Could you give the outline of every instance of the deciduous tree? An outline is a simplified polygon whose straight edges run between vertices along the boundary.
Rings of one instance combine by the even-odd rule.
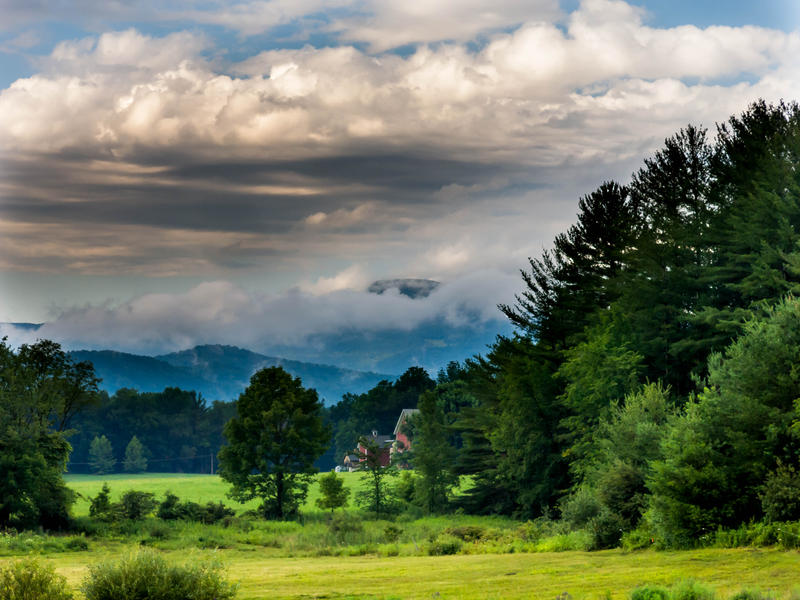
[[[256,497],[262,500],[261,510],[265,517],[282,519],[294,515],[307,494],[308,484],[316,471],[313,463],[327,449],[330,438],[330,429],[323,424],[321,403],[315,390],[303,388],[300,378],[294,378],[280,367],[269,367],[256,372],[237,402],[237,415],[226,424],[224,432],[229,444],[219,452],[219,475],[233,485],[229,496],[243,503]]]

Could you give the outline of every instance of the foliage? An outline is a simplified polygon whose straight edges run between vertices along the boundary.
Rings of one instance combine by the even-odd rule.
[[[768,521],[791,521],[800,520],[800,474],[790,465],[785,465],[779,462],[777,468],[768,474],[759,495],[764,516]]]
[[[133,520],[139,520],[151,514],[158,504],[152,493],[133,490],[129,490],[123,494],[118,505],[119,513],[122,518]]]
[[[131,439],[126,448],[123,463],[123,468],[125,472],[132,473],[139,473],[147,470],[148,463],[144,447],[135,434]]]
[[[344,481],[335,472],[331,472],[318,478],[320,490],[320,496],[316,501],[316,505],[323,510],[329,510],[332,512],[337,508],[346,506],[348,498],[350,494],[350,490],[344,486]]]
[[[330,439],[330,429],[324,426],[321,416],[322,406],[315,391],[303,388],[299,378],[293,378],[280,367],[271,367],[256,372],[237,402],[237,415],[226,424],[224,432],[229,444],[219,452],[219,474],[233,485],[229,496],[241,502],[257,497],[262,499],[261,511],[264,516],[282,519],[294,515],[307,493],[308,484],[316,470],[312,464],[325,450]]]
[[[33,558],[20,561],[16,561],[0,567],[0,600],[70,600],[74,597],[67,585],[64,577],[56,574],[51,566],[43,565]]]
[[[402,410],[406,408],[416,408],[420,394],[434,387],[434,382],[422,367],[411,367],[394,382],[382,381],[364,394],[346,394],[341,401],[328,410],[329,417],[334,426],[334,450],[336,462],[340,463],[344,456],[351,453],[360,436],[374,430],[382,434],[392,432]]]
[[[461,550],[463,543],[460,539],[454,536],[446,534],[441,534],[430,542],[427,548],[427,553],[432,556],[449,555],[456,554]]]
[[[387,478],[397,475],[397,468],[390,466],[383,466],[381,457],[384,451],[373,438],[369,437],[360,437],[359,444],[364,450],[359,452],[359,470],[363,472],[362,479],[367,485],[363,495],[358,497],[358,501],[375,513],[376,517],[379,518],[395,509],[393,491],[388,485]]]
[[[777,460],[791,462],[797,451],[797,442],[791,433],[791,423],[794,417],[794,402],[800,388],[800,372],[796,367],[800,359],[800,301],[788,298],[766,312],[765,318],[748,322],[743,333],[723,354],[715,354],[709,361],[709,385],[697,400],[688,404],[683,415],[674,421],[664,442],[664,458],[653,463],[653,472],[648,485],[652,491],[652,520],[660,538],[682,545],[719,526],[732,526],[762,516],[759,492],[768,472],[775,467]]]
[[[670,600],[715,600],[716,594],[712,588],[704,584],[693,579],[686,579],[679,581],[673,585],[670,595]]]
[[[145,457],[157,458],[159,470],[176,472],[211,472],[211,455],[215,455],[224,442],[222,431],[224,424],[235,414],[236,404],[231,402],[207,402],[195,392],[171,387],[159,392],[140,392],[127,388],[120,389],[110,397],[103,393],[96,404],[88,407],[75,417],[72,422],[77,431],[70,440],[74,448],[69,469],[73,473],[91,472],[81,463],[88,463],[90,446],[95,436],[106,435],[114,449],[125,449],[133,435],[143,445]]]
[[[150,551],[141,551],[115,562],[102,563],[89,568],[89,574],[80,588],[87,600],[139,600],[143,598],[150,600],[181,600],[189,598],[193,600],[227,600],[235,597],[237,586],[228,582],[224,577],[220,563],[187,564],[183,566],[171,565],[162,557]]]
[[[630,600],[670,600],[670,594],[668,589],[661,586],[645,585],[635,588],[630,595]]]
[[[446,510],[452,488],[458,483],[458,477],[451,471],[455,459],[456,449],[450,444],[449,433],[444,414],[437,401],[437,393],[432,390],[421,394],[419,402],[419,412],[415,419],[417,431],[414,442],[414,467],[419,476],[414,483],[414,500],[429,514]]]
[[[105,435],[97,436],[92,440],[89,453],[89,462],[93,473],[100,475],[112,473],[116,464],[116,460],[113,455],[112,445]]]
[[[114,519],[115,515],[115,511],[110,499],[110,489],[107,483],[104,483],[100,492],[94,497],[90,499],[90,504],[89,513],[91,517],[105,521],[110,521]]]
[[[23,345],[15,352],[4,339],[0,341],[0,474],[0,527],[31,527],[62,528],[67,525],[69,508],[75,497],[63,483],[62,476],[71,448],[66,438],[66,428],[79,410],[94,401],[97,393],[97,380],[89,363],[73,363],[56,343],[44,340],[32,345]]]

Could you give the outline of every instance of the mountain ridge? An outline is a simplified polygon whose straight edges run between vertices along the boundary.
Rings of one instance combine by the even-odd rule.
[[[208,400],[230,401],[238,397],[247,385],[252,374],[262,367],[280,366],[303,381],[303,386],[314,388],[326,404],[336,403],[344,393],[360,393],[366,391],[382,380],[394,380],[396,375],[362,371],[323,364],[285,359],[280,357],[268,356],[230,345],[200,345],[189,349],[157,356],[148,356],[109,350],[79,350],[68,352],[75,360],[91,362],[102,381],[100,387],[111,394],[124,387],[130,387],[142,391],[161,391],[167,386],[196,391]]]

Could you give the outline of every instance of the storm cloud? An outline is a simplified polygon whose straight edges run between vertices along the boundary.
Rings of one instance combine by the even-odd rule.
[[[148,348],[149,331],[170,347],[189,337],[208,339],[224,331],[184,317],[153,316],[156,328],[121,316],[140,314],[141,303],[162,302],[176,310],[186,303],[205,315],[202,304],[240,307],[236,322],[264,321],[260,335],[286,336],[281,327],[284,303],[305,307],[339,323],[349,323],[348,304],[362,306],[359,291],[372,279],[403,276],[462,281],[478,272],[506,280],[572,222],[578,198],[609,178],[625,179],[667,137],[689,122],[710,127],[760,97],[771,101],[800,96],[800,35],[756,27],[653,27],[639,8],[617,0],[587,0],[565,15],[554,0],[446,3],[281,1],[210,3],[173,0],[157,12],[152,4],[97,3],[87,0],[82,5],[98,19],[98,34],[58,43],[31,76],[18,79],[0,93],[0,270],[97,276],[188,277],[196,284],[175,302],[143,292],[135,300],[110,307],[90,297],[91,309],[55,310],[52,335],[77,340],[75,332],[117,329],[138,348]],[[106,32],[100,25],[135,21],[223,26],[245,39],[290,24],[304,40],[319,34],[336,43],[274,49],[229,57],[201,28],[156,35],[134,28]],[[45,4],[11,2],[5,26],[20,28],[44,18]],[[433,298],[398,313],[414,321],[417,310],[441,311]],[[366,294],[361,315],[392,313]],[[300,292],[280,292],[273,281],[286,281],[290,272]],[[510,301],[508,294],[489,303]]]

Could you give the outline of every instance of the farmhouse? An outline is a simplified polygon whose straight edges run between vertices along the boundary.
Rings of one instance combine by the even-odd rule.
[[[402,410],[393,432],[394,438],[394,442],[391,449],[392,460],[396,461],[400,458],[398,455],[411,450],[413,439],[409,436],[409,432],[406,426],[410,418],[415,414],[419,413],[419,409],[413,409],[407,408]],[[407,463],[399,465],[408,469]]]
[[[385,467],[395,462],[402,468],[409,468],[408,463],[399,461],[399,455],[410,450],[412,446],[413,440],[405,426],[413,415],[420,411],[417,409],[403,409],[398,419],[392,435],[379,435],[377,430],[373,430],[369,436],[363,436],[379,449],[381,466]],[[349,471],[356,471],[371,451],[359,440],[358,448],[344,456],[343,465]]]

